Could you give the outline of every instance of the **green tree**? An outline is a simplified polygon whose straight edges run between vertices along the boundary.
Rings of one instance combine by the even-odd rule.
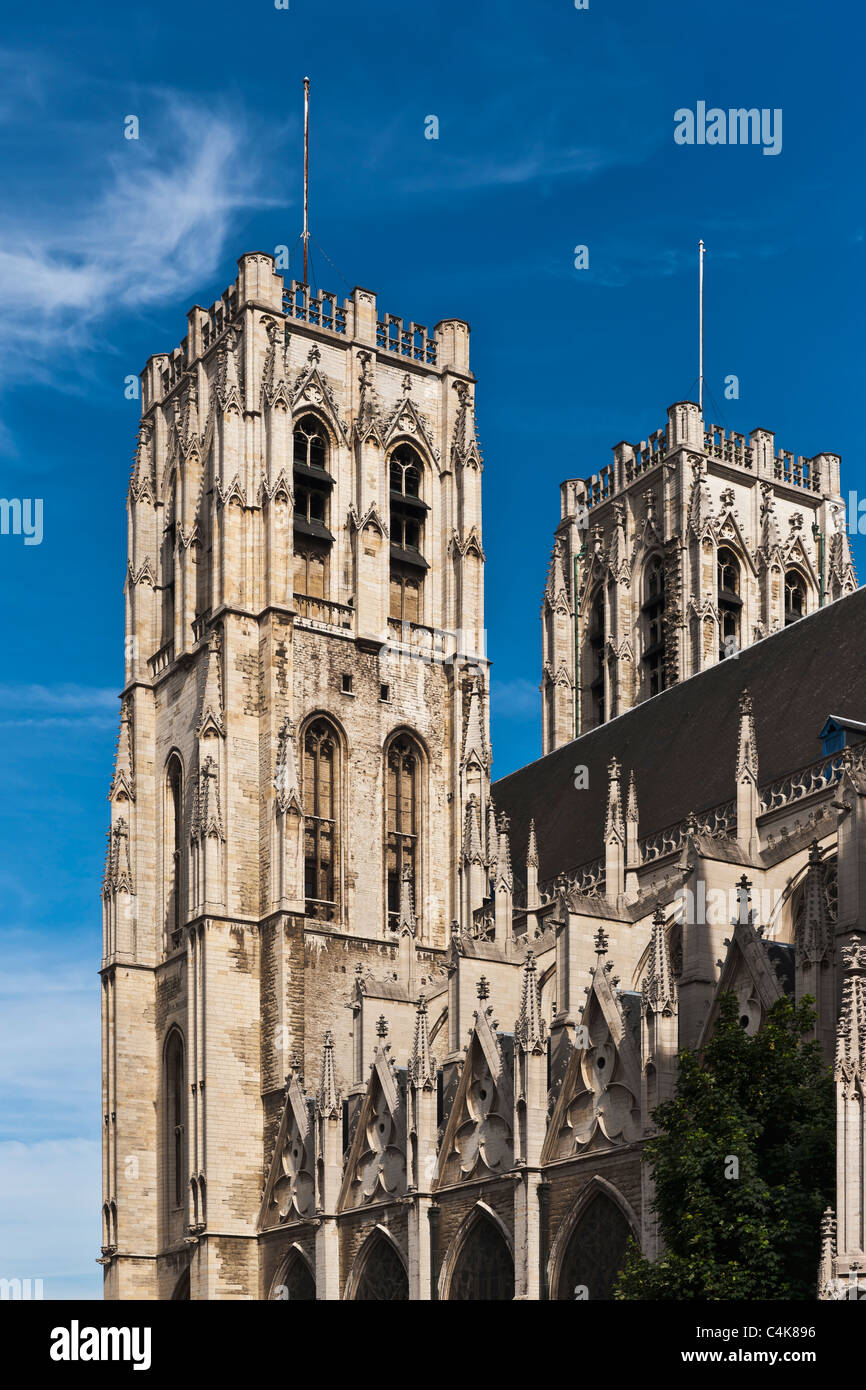
[[[760,1032],[750,1037],[739,1024],[736,998],[728,993],[720,999],[720,1016],[713,1036],[701,1052],[681,1053],[675,1096],[653,1112],[659,1132],[645,1147],[643,1160],[652,1167],[664,1253],[653,1263],[643,1257],[632,1240],[613,1295],[616,1299],[645,1300],[811,1299],[815,1297],[822,1211],[835,1200],[835,1108],[833,1080],[817,1042],[805,1040],[815,1019],[809,998],[796,1006],[788,997],[776,1002]]]

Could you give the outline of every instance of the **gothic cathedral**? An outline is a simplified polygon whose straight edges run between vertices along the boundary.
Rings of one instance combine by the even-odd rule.
[[[817,998],[816,1034],[837,1072],[839,1191],[825,1219],[816,1284],[822,1297],[839,1296],[864,1260],[866,1013],[866,657],[855,650],[866,616],[842,525],[838,457],[777,454],[769,432],[727,436],[704,426],[697,405],[677,404],[648,446],[617,445],[612,466],[584,482],[566,482],[544,603],[543,758],[492,786],[478,437],[467,323],[448,318],[431,330],[378,311],[375,294],[357,287],[346,300],[279,277],[269,254],[247,254],[220,302],[192,309],[180,348],[149,359],[142,376],[142,419],[129,488],[126,657],[103,893],[103,1246],[106,1297],[117,1299],[460,1300],[609,1298],[630,1235],[651,1255],[660,1248],[641,1153],[657,1103],[673,1090],[678,1050],[709,1035],[723,989],[737,995],[743,1027],[754,1032],[782,992]],[[716,921],[694,907],[715,893],[734,905]],[[784,681],[790,704],[780,722],[777,692]]]

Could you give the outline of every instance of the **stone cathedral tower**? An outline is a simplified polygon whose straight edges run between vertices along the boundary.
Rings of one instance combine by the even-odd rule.
[[[449,941],[452,927],[482,908],[486,884],[475,882],[471,841],[485,839],[489,813],[488,675],[484,649],[481,477],[467,323],[445,319],[433,331],[378,313],[375,295],[360,288],[344,301],[281,279],[266,253],[242,256],[236,281],[210,310],[193,307],[181,347],[149,360],[142,375],[142,420],[129,490],[126,659],[104,888],[103,1005],[103,1259],[108,1297],[257,1296],[256,1218],[291,1067],[295,1077],[319,1064],[322,1031],[333,1026],[332,1083],[346,1091],[355,1075],[347,1004],[371,960],[399,992]]]
[[[561,483],[561,509],[542,607],[543,673],[543,748],[544,754],[853,590],[856,586],[840,489],[840,458],[828,452],[806,459],[776,448],[773,433],[758,428],[748,437],[705,425],[698,404],[681,402],[669,407],[667,426],[639,445],[616,444],[613,461],[594,476]]]

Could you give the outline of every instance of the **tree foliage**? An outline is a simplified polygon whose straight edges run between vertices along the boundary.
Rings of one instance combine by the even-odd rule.
[[[833,1080],[817,1042],[805,1040],[815,1019],[809,998],[796,1005],[788,997],[777,1001],[760,1031],[750,1037],[739,1024],[736,998],[728,993],[720,999],[720,1016],[713,1036],[700,1053],[686,1051],[680,1055],[675,1096],[653,1112],[659,1132],[645,1147],[644,1159],[652,1168],[663,1253],[655,1262],[646,1260],[632,1241],[613,1296],[618,1299],[806,1299],[815,1298],[822,1212],[835,1201],[835,1117]]]

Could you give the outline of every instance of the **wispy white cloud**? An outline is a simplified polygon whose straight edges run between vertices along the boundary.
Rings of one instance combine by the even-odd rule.
[[[0,684],[0,729],[27,728],[31,729],[70,728],[74,729],[95,728],[103,729],[114,726],[117,722],[119,706],[116,690],[65,683],[54,687],[38,684]]]
[[[95,1263],[100,1239],[100,1145],[97,1139],[80,1138],[25,1143],[14,1141],[0,1144],[0,1278],[40,1280],[43,1299],[99,1299],[102,1294],[102,1272]]]
[[[34,1142],[51,1137],[89,1133],[98,1121],[98,944],[96,926],[91,934],[64,941],[52,935],[49,949],[45,934],[21,929],[4,930],[2,940],[4,968],[0,992],[0,1110],[3,1138]]]
[[[153,113],[141,129],[139,140],[122,140],[101,176],[94,168],[69,187],[68,202],[46,207],[28,196],[25,206],[9,203],[0,221],[0,296],[5,307],[1,364],[4,381],[37,373],[54,381],[70,370],[65,354],[72,349],[111,348],[101,336],[111,315],[139,311],[194,291],[216,272],[236,218],[243,211],[275,202],[263,192],[264,170],[257,152],[262,146],[243,113],[199,105],[170,93],[147,103]]]
[[[40,709],[54,711],[77,711],[90,712],[95,709],[114,710],[118,708],[117,692],[106,688],[84,686],[72,683],[62,683],[55,686],[47,686],[43,684],[21,684],[1,683],[0,688],[0,708],[24,710]]]
[[[616,157],[600,148],[587,147],[555,148],[536,143],[527,148],[517,147],[500,158],[491,154],[451,155],[447,153],[423,173],[407,176],[404,186],[407,192],[488,190],[500,187],[512,187],[569,178],[587,178],[617,162]]]

